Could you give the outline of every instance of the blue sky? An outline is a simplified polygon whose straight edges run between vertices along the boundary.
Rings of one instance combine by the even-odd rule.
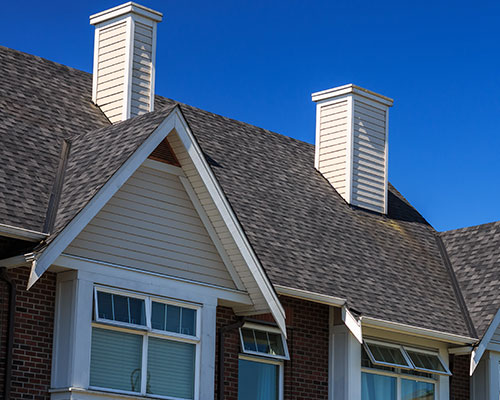
[[[247,122],[312,143],[314,139],[315,109],[310,99],[310,93],[348,83],[354,83],[395,99],[390,115],[390,134],[389,179],[439,231],[500,220],[500,2],[449,2],[413,2],[391,1],[175,1],[145,0],[139,2],[164,13],[164,21],[159,25],[157,56],[157,93],[211,111]],[[108,0],[88,1],[11,1],[3,3],[0,18],[0,44],[50,59],[86,71],[92,71],[93,29],[88,23],[88,15],[122,3]]]

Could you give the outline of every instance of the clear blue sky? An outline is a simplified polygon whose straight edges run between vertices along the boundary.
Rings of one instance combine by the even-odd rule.
[[[347,83],[354,83],[395,99],[390,115],[389,179],[439,231],[500,220],[500,2],[424,2],[388,1],[177,1],[141,0],[140,3],[164,13],[164,20],[158,27],[156,93],[309,142],[314,142],[315,107],[310,98],[310,93]],[[88,22],[88,15],[122,3],[118,0],[87,1],[7,1],[3,3],[0,19],[0,44],[50,59],[86,71],[92,71],[93,29]]]

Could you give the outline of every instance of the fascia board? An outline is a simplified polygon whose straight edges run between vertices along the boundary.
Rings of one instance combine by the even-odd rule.
[[[129,2],[110,9],[94,14],[89,17],[91,25],[95,25],[108,20],[114,18],[124,15],[128,13],[133,13],[150,19],[157,22],[161,22],[163,15],[162,13],[143,6],[133,2]]]
[[[32,264],[30,277],[28,283],[28,290],[32,286],[66,248],[87,225],[92,219],[120,188],[170,132],[174,129],[175,123],[175,119],[172,111],[160,124],[155,130],[139,147],[131,157],[124,163],[87,204],[70,222],[56,238],[33,260]]]
[[[417,336],[429,338],[449,343],[464,344],[471,344],[476,343],[478,339],[460,335],[433,330],[395,322],[388,321],[376,318],[362,316],[361,321],[363,326],[383,329],[396,332],[405,333]]]
[[[236,216],[225,196],[213,172],[210,168],[194,136],[180,111],[176,108],[175,112],[179,117],[178,123],[175,127],[181,141],[196,167],[201,178],[217,207],[236,244],[261,292],[267,303],[276,322],[286,337],[285,313],[283,308],[271,283],[267,277]]]
[[[489,326],[487,330],[476,349],[472,353],[471,357],[470,372],[470,376],[472,376],[483,355],[487,348],[495,332],[500,324],[500,307],[495,316]]]
[[[48,234],[19,227],[4,224],[0,224],[0,236],[4,236],[33,242],[37,242],[42,240],[48,237]]]

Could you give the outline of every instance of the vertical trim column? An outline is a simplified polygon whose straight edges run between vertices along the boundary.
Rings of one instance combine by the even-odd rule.
[[[329,369],[329,400],[361,400],[361,344],[342,321],[339,317],[337,321],[334,316],[334,308],[330,308]]]

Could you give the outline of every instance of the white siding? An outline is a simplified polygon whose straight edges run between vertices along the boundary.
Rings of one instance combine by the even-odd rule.
[[[131,177],[69,246],[64,253],[120,265],[132,267],[231,288],[235,286],[217,250],[178,177],[172,174],[147,167],[142,165]]]
[[[496,330],[492,337],[491,342],[500,344],[500,325]]]
[[[95,73],[97,74],[96,102],[112,123],[117,122],[122,120],[124,94],[125,92],[125,72],[127,65],[126,61],[127,21],[120,21],[120,22],[101,28],[96,32],[97,38],[97,48],[96,52],[97,64]]]
[[[347,152],[349,128],[349,101],[346,99],[330,104],[320,105],[319,150],[319,169],[326,178],[344,198],[346,197],[347,173]]]
[[[355,98],[353,106],[353,126],[352,189],[351,200],[352,204],[373,210],[379,212],[384,212],[386,181],[386,111],[363,102]]]
[[[133,49],[132,72],[131,117],[145,113],[150,111],[151,103],[152,65],[153,28],[136,21],[134,31]]]
[[[195,166],[176,132],[173,132],[168,136],[169,142],[186,175],[199,199],[201,204],[221,242],[233,266],[254,303],[252,306],[248,307],[235,306],[233,309],[240,314],[252,314],[265,313],[269,312],[269,307],[261,293],[253,277],[248,271],[248,267],[231,234],[200,176]]]

